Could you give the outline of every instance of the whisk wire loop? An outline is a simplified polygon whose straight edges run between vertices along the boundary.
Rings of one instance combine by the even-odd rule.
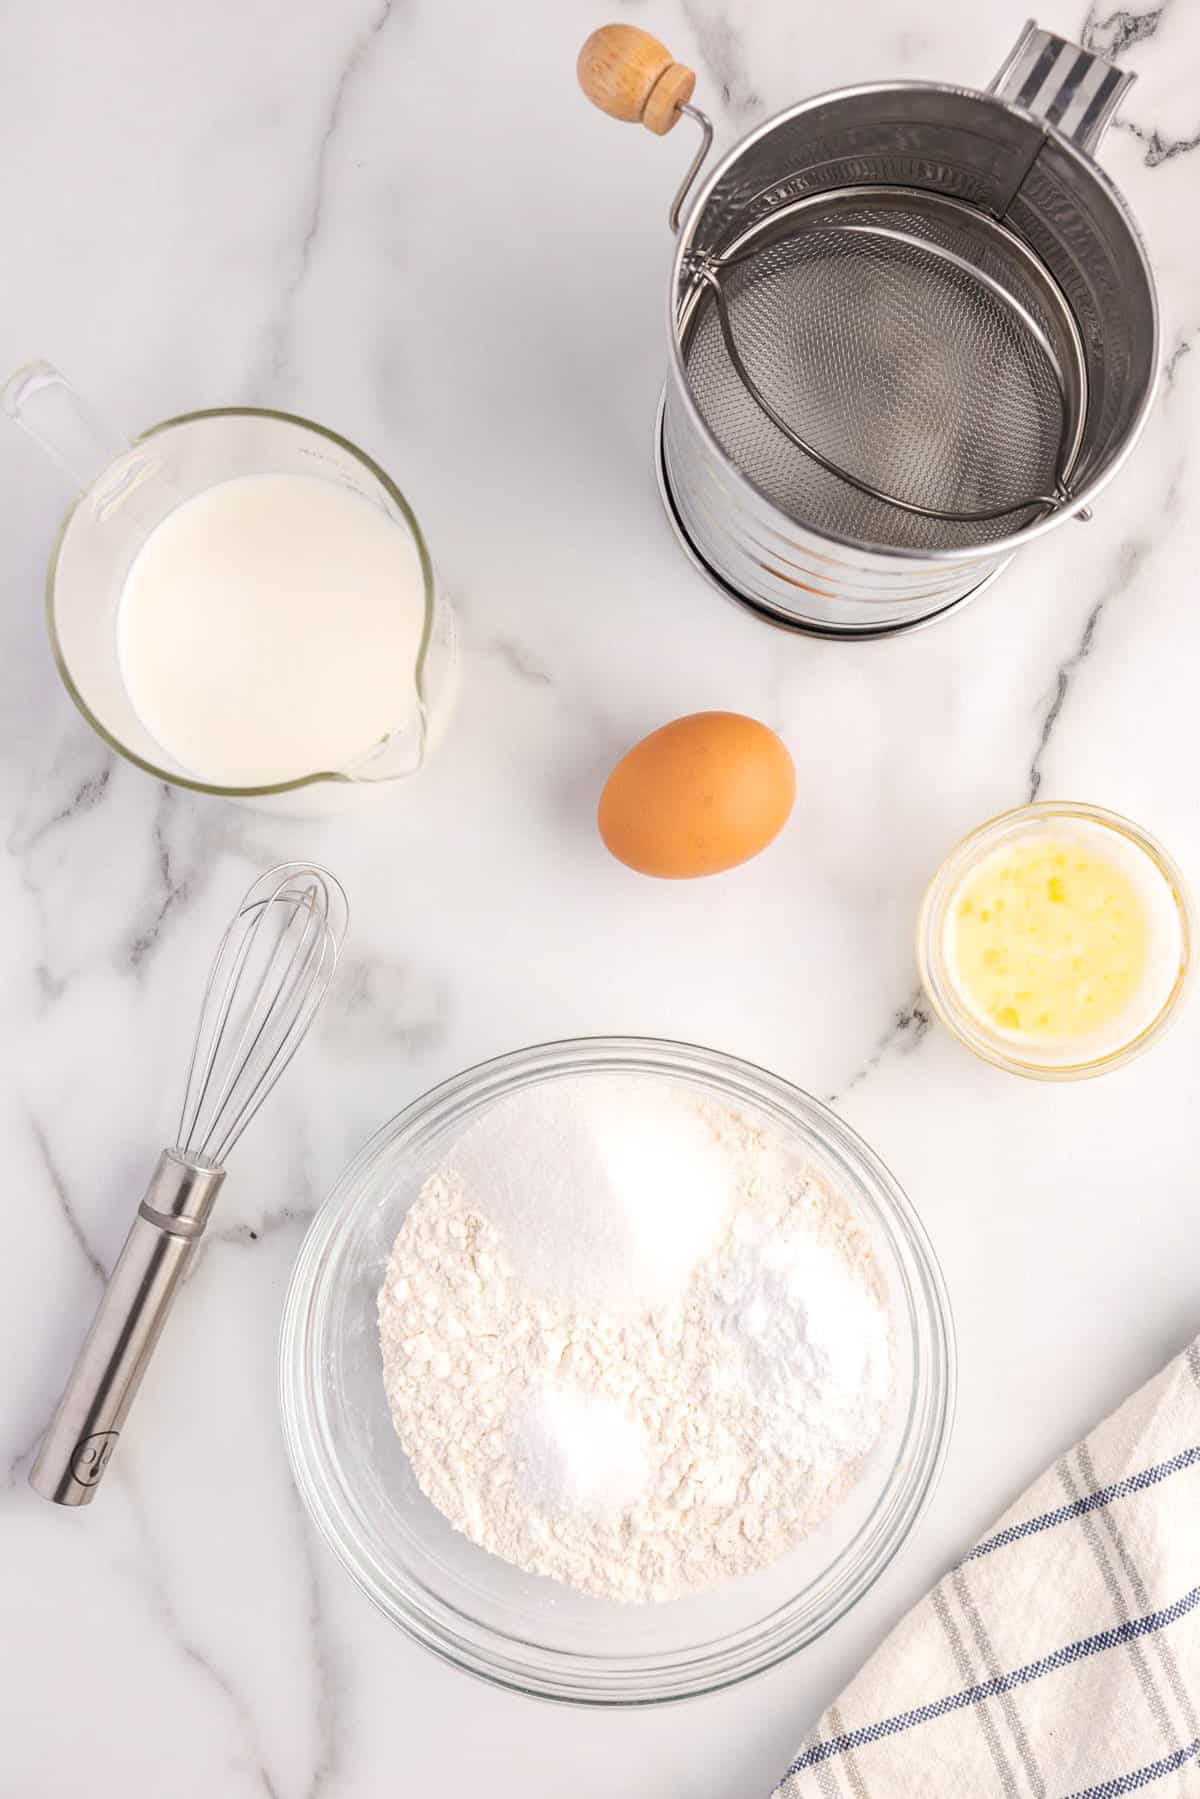
[[[340,884],[322,868],[289,863],[267,873],[251,887],[220,943],[207,983],[189,1069],[179,1127],[179,1150],[207,1165],[220,1166],[299,1047],[332,977],[346,924],[347,906]]]

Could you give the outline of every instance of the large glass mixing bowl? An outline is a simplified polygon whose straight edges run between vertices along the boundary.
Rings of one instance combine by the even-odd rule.
[[[281,1339],[281,1402],[286,1439],[297,1483],[316,1524],[358,1585],[397,1626],[446,1660],[499,1685],[548,1698],[603,1705],[655,1704],[720,1688],[758,1673],[813,1641],[865,1593],[899,1549],[931,1493],[944,1456],[953,1409],[955,1360],[950,1310],[941,1274],[923,1227],[899,1186],[865,1143],[826,1107],[772,1074],[715,1051],[653,1040],[600,1038],[524,1049],[462,1073],[408,1106],[367,1144],[342,1177],[305,1237],[287,1297]],[[375,1307],[390,1249],[409,1204],[469,1121],[503,1095],[568,1076],[604,1080],[616,1073],[682,1082],[770,1122],[797,1145],[854,1207],[871,1240],[888,1289],[896,1336],[897,1388],[892,1418],[862,1477],[826,1523],[775,1565],[701,1593],[661,1605],[631,1606],[579,1594],[548,1578],[525,1574],[470,1542],[421,1494],[391,1422],[382,1380]]]

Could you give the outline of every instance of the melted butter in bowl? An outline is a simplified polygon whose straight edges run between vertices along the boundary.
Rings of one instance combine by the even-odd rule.
[[[983,826],[957,847],[933,879],[923,908],[918,945],[924,983],[938,1016],[975,1052],[1016,1072],[1055,1079],[1099,1073],[1138,1052],[1163,1028],[1186,987],[1192,958],[1193,914],[1183,879],[1162,848],[1128,821],[1094,807],[1055,804],[1020,808]]]

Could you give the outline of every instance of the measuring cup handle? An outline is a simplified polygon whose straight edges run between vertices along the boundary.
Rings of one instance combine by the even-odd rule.
[[[0,404],[7,415],[20,425],[34,442],[68,475],[78,492],[85,492],[105,468],[127,453],[131,446],[98,416],[60,372],[48,362],[41,359],[18,368],[0,390]]]
[[[1018,104],[1048,123],[1086,152],[1093,153],[1137,75],[1119,69],[1107,59],[1028,22],[988,90],[999,98]]]
[[[648,32],[631,25],[615,23],[597,29],[587,39],[578,55],[577,70],[579,82],[586,97],[600,110],[623,122],[640,123],[657,136],[672,130],[695,89],[695,72],[674,60],[668,49]]]

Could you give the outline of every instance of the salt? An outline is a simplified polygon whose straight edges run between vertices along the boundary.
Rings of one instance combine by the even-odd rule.
[[[643,1422],[629,1416],[618,1402],[604,1395],[561,1384],[533,1388],[515,1410],[510,1425],[512,1454],[522,1491],[542,1509],[553,1513],[576,1512],[594,1516],[617,1512],[638,1502],[644,1492],[649,1470],[649,1438]]]

